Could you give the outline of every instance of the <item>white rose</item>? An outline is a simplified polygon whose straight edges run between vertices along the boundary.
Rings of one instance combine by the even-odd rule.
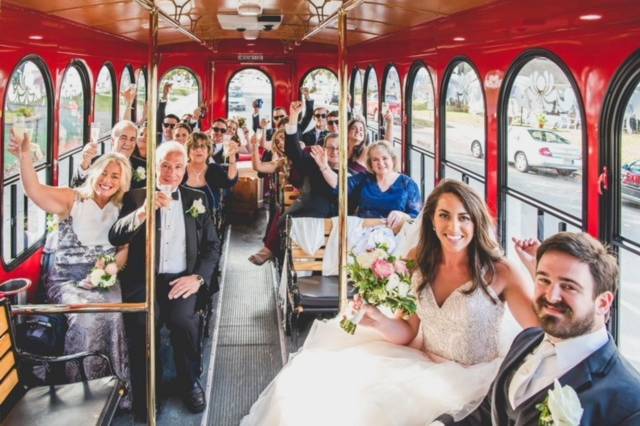
[[[361,267],[366,268],[371,268],[372,265],[378,257],[374,250],[371,252],[366,252],[356,257],[357,262]]]
[[[398,293],[400,297],[407,297],[411,288],[410,285],[405,282],[400,282],[398,286]]]
[[[192,207],[196,213],[201,214],[205,212],[206,210],[201,197],[193,202]]]
[[[96,268],[91,273],[89,277],[89,280],[94,286],[98,286],[100,284],[102,277],[105,273],[104,269]]]
[[[135,172],[138,179],[139,180],[144,180],[146,177],[146,169],[141,166],[140,166],[136,168],[136,172]]]
[[[395,289],[401,284],[401,280],[399,276],[395,273],[390,276],[389,276],[386,286],[385,284],[385,288],[388,292],[392,292]]]
[[[577,394],[574,389],[567,385],[561,386],[557,380],[555,380],[553,389],[548,391],[548,404],[553,420],[554,425],[561,426],[575,426],[579,425],[583,413],[583,409]]]

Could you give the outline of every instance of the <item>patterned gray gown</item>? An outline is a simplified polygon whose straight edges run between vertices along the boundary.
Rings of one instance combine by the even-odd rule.
[[[58,243],[54,256],[54,261],[46,283],[47,294],[49,303],[74,304],[101,303],[122,303],[120,287],[118,283],[108,290],[88,290],[77,286],[78,282],[84,280],[93,268],[98,257],[105,254],[115,255],[115,247],[108,245],[100,245],[88,246],[81,243],[72,226],[73,219],[71,215],[59,223]],[[64,353],[69,354],[85,351],[98,351],[109,356],[115,373],[130,386],[128,356],[122,313],[84,313],[82,314],[67,314],[68,328],[65,338]],[[106,363],[100,358],[93,357],[85,360],[84,364],[88,379],[103,377],[109,374]],[[75,363],[68,363],[66,369],[67,378],[71,381],[80,381],[80,375]],[[121,408],[129,408],[131,399],[126,398],[121,401]]]

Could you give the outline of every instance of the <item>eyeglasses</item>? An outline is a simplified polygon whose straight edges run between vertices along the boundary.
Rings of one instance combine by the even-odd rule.
[[[162,124],[164,128],[173,128],[177,125],[174,123],[169,123],[163,122]]]
[[[285,117],[285,115],[274,115],[273,117],[276,121],[281,119]]]
[[[213,127],[212,130],[216,133],[222,133],[222,134],[226,133],[227,129],[218,127]]]
[[[315,118],[327,118],[327,114],[322,114],[318,113],[320,114],[314,114]]]
[[[339,120],[328,120],[328,124],[331,125],[337,125],[339,124]]]

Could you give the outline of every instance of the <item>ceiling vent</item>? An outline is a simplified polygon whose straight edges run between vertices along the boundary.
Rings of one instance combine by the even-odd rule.
[[[283,17],[279,10],[269,9],[263,9],[261,14],[248,16],[239,14],[235,9],[225,9],[219,11],[217,15],[219,23],[222,29],[234,31],[243,28],[248,31],[268,31],[278,29],[282,22]]]

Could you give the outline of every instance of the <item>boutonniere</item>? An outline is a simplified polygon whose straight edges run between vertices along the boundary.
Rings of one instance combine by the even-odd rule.
[[[195,200],[192,205],[186,212],[194,218],[196,218],[200,215],[206,212],[206,209],[201,198]]]
[[[144,167],[140,166],[136,168],[134,172],[134,179],[137,183],[146,179],[146,171]]]
[[[584,411],[581,405],[577,394],[574,389],[567,385],[561,386],[557,379],[554,382],[554,388],[548,391],[548,395],[542,403],[536,405],[536,408],[540,413],[538,421],[538,426],[578,426]]]

